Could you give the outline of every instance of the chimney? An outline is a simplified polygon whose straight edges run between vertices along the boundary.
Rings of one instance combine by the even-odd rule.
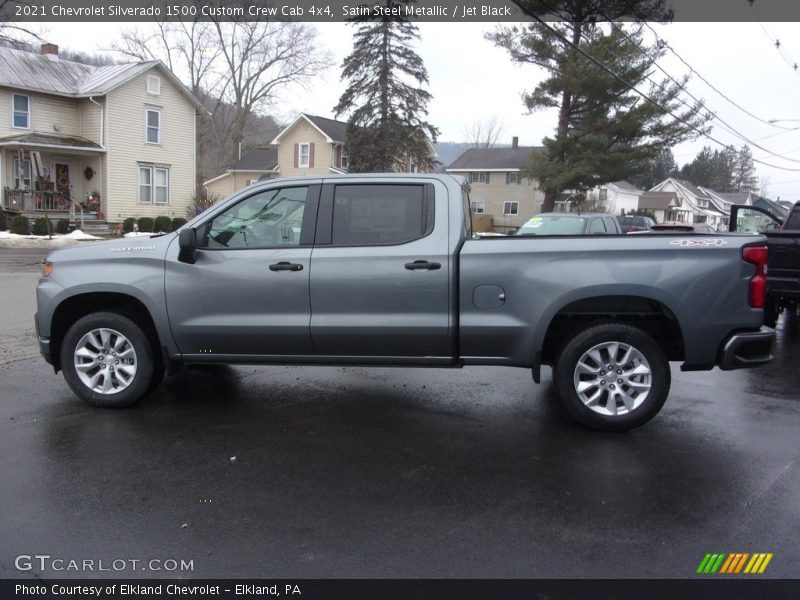
[[[40,54],[45,55],[52,55],[57,57],[59,53],[59,49],[58,45],[50,43],[43,43],[40,47]]]
[[[515,137],[512,137],[512,148],[514,149],[518,148],[519,143],[519,139],[517,136],[513,136]]]

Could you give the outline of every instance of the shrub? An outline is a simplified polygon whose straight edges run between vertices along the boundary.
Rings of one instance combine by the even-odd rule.
[[[169,216],[159,216],[155,218],[153,231],[158,232],[169,232],[173,231],[172,220]]]
[[[177,217],[172,219],[172,230],[174,231],[178,229],[187,223],[187,219],[179,217]]]
[[[137,220],[138,228],[140,232],[152,232],[154,225],[154,219],[150,217],[142,217]]]
[[[56,231],[60,234],[67,234],[69,231],[70,220],[66,219],[61,219],[57,221],[56,227]]]
[[[35,219],[32,231],[33,234],[39,236],[50,235],[52,232],[52,224],[46,217],[40,217]]]
[[[20,215],[14,217],[11,221],[10,232],[21,235],[28,235],[30,232],[30,227],[29,222],[27,217]]]
[[[136,219],[132,217],[128,218],[126,218],[123,222],[123,232],[125,233],[129,233],[133,231],[133,228],[136,221]]]
[[[0,231],[5,231],[7,228],[7,221],[6,214],[1,208],[0,211]]]

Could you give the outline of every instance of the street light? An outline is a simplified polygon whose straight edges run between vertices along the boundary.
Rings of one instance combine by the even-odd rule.
[[[800,119],[771,119],[767,121],[771,124],[772,124],[780,122],[800,122]]]

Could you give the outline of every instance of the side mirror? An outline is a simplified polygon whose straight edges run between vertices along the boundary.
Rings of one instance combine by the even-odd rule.
[[[194,264],[196,261],[196,251],[198,246],[196,229],[191,228],[187,228],[180,231],[179,236],[179,246],[180,250],[178,260],[185,263]]]

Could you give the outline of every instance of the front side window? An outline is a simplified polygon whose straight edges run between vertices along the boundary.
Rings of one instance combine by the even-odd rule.
[[[606,233],[606,228],[603,222],[602,218],[595,218],[591,223],[589,233],[594,234]]]
[[[505,201],[504,204],[504,208],[503,215],[509,216],[518,215],[519,203],[515,201]]]
[[[158,144],[161,143],[161,110],[153,108],[149,108],[145,110],[146,126],[146,143]]]
[[[433,229],[433,198],[427,199],[424,185],[339,185],[335,187],[333,205],[332,244],[350,246],[397,244],[409,242],[427,235]]]
[[[13,94],[12,100],[13,106],[13,127],[26,129],[30,128],[30,100],[29,96],[18,94]]]
[[[472,212],[476,214],[483,214],[485,211],[485,205],[484,201],[472,201],[471,204]]]
[[[170,176],[169,167],[146,165],[139,165],[139,202],[149,204],[153,203],[160,204],[167,204],[169,201],[169,182]]]
[[[310,163],[310,143],[301,143],[298,147],[298,167],[309,167]]]
[[[255,194],[238,203],[215,217],[209,226],[206,245],[209,249],[218,248],[253,248],[299,246],[300,237],[308,192],[308,186],[267,190]]]

